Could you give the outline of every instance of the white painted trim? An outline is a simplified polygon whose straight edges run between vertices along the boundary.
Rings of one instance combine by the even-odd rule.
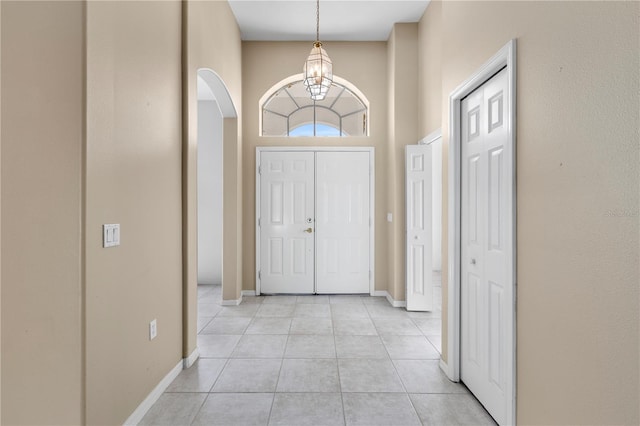
[[[418,141],[419,146],[420,145],[428,145],[433,143],[442,138],[442,133],[441,129],[437,129],[439,130],[434,131]]]
[[[446,374],[449,379],[450,380],[454,381],[451,374],[453,372],[452,371],[449,366],[444,360],[445,359],[440,358],[439,362],[439,366],[442,371]]]
[[[186,369],[190,368],[198,359],[200,355],[199,352],[198,348],[196,347],[193,351],[187,358],[183,358],[183,368]]]
[[[211,90],[220,109],[223,118],[237,118],[237,115],[235,107],[229,91],[224,82],[216,72],[208,68],[199,68],[197,71],[197,75],[205,81]]]
[[[152,406],[160,397],[172,382],[183,369],[184,361],[180,360],[147,396],[127,419],[124,423],[124,425],[137,425],[142,419]]]
[[[281,146],[279,147],[256,147],[256,168],[255,173],[256,177],[255,190],[256,197],[255,202],[255,279],[256,285],[255,295],[261,295],[259,273],[261,265],[260,246],[260,232],[259,228],[260,214],[260,199],[261,177],[259,172],[261,164],[261,152],[368,152],[370,165],[370,216],[371,220],[370,233],[370,245],[369,262],[371,273],[370,280],[370,295],[374,295],[375,291],[375,187],[375,147],[319,147]]]
[[[449,137],[448,236],[449,273],[448,292],[449,296],[448,303],[448,377],[454,381],[460,381],[460,313],[460,293],[461,211],[460,195],[461,181],[461,140],[460,129],[461,125],[460,108],[462,99],[472,92],[503,68],[507,68],[511,112],[508,132],[513,148],[511,162],[513,169],[513,197],[512,214],[507,219],[511,224],[512,233],[511,246],[512,259],[511,270],[513,294],[511,318],[507,318],[506,338],[508,346],[512,348],[512,353],[507,359],[509,377],[506,378],[506,396],[511,402],[507,408],[508,424],[516,424],[516,318],[515,311],[516,289],[516,198],[515,194],[516,136],[516,40],[512,39],[496,53],[496,54],[455,90],[449,96]]]
[[[398,301],[394,300],[388,291],[384,290],[376,290],[370,294],[372,295],[370,296],[379,297],[385,297],[389,303],[392,307],[406,307],[406,301]]]
[[[242,300],[242,293],[241,296],[239,299],[224,300],[224,298],[221,303],[222,306],[237,306],[241,304]]]
[[[375,214],[375,178],[376,174],[375,167],[375,148],[371,147],[369,152],[370,168],[369,183],[370,181],[370,192],[369,196],[370,204],[370,221],[369,248],[370,246],[369,255],[369,268],[371,272],[369,280],[370,282],[370,294],[375,293]]]
[[[249,297],[256,296],[256,291],[254,290],[242,290],[241,294],[242,294],[243,298],[245,296]]]
[[[401,308],[406,307],[406,301],[400,301],[394,300],[390,294],[388,292],[387,295],[387,299],[391,306],[395,308]]]
[[[342,146],[323,146],[325,147],[311,146],[308,147],[304,146],[258,146],[255,151],[264,152],[375,152],[375,147],[359,146],[344,147]]]
[[[261,154],[262,150],[256,147],[255,172],[255,225],[254,229],[255,235],[255,295],[261,295],[261,279],[260,275],[261,261],[260,231],[261,187],[261,176],[260,172],[261,164]]]

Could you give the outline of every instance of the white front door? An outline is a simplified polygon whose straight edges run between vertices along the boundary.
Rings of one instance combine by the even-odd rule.
[[[314,152],[264,152],[261,154],[260,209],[261,291],[265,293],[314,293],[314,202]]]
[[[274,294],[278,293],[307,294],[313,293],[332,294],[346,294],[369,293],[372,280],[371,272],[372,232],[371,194],[372,176],[370,171],[373,155],[373,151],[291,151],[259,149],[258,197],[257,266],[260,293]]]
[[[505,68],[461,101],[461,259],[461,379],[500,425],[507,423],[507,406],[512,403],[506,398],[507,359],[512,349],[507,347],[506,330],[506,319],[510,317],[512,294],[512,283],[508,273],[512,255],[509,250],[512,233],[507,220],[513,200],[511,190],[512,173],[509,161],[512,155],[508,134],[510,112],[507,74]]]
[[[316,197],[317,293],[369,293],[370,265],[369,253],[370,247],[370,186],[370,161],[368,152],[317,152],[316,157]]]
[[[407,145],[405,166],[406,180],[406,292],[407,311],[429,311],[433,309],[432,263],[432,248],[433,244],[432,231],[432,151],[430,145]]]

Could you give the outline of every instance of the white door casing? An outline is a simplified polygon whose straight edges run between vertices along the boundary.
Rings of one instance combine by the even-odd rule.
[[[314,202],[314,154],[307,152],[263,152],[261,156],[261,185],[260,192],[262,196],[260,200],[261,220],[259,229],[262,258],[261,277],[262,293],[287,293],[310,294],[314,292]]]
[[[515,40],[512,40],[474,74],[450,95],[449,186],[449,309],[448,364],[440,363],[449,377],[455,381],[462,379],[499,424],[516,424],[516,347],[515,305],[516,297],[515,156]]]
[[[370,264],[369,253],[369,243],[371,221],[369,207],[370,183],[369,175],[370,169],[368,152],[317,152],[316,157],[316,223],[317,271],[316,292],[320,294],[357,293],[368,293]]]
[[[374,294],[374,199],[374,149],[369,147],[345,148],[341,147],[257,147],[256,155],[256,294],[267,293],[365,293]],[[311,214],[306,217],[304,230],[312,229],[305,237],[313,243],[312,263],[314,272],[310,285],[305,275],[304,284],[295,284],[293,277],[290,284],[280,285],[278,281],[286,282],[288,278],[278,271],[287,271],[286,266],[267,271],[272,260],[279,258],[270,256],[267,240],[282,237],[279,233],[273,234],[274,229],[282,228],[279,216],[269,220],[270,181],[274,174],[268,170],[269,164],[284,154],[290,159],[300,159],[299,155],[304,154],[305,164],[311,161],[311,171],[305,179],[305,194],[313,194],[310,208]],[[283,200],[287,195],[287,185],[282,185]],[[276,240],[270,244],[278,248],[280,243]],[[276,199],[280,190],[278,184],[275,190]],[[275,179],[276,184],[284,179]],[[284,173],[279,178],[286,178]],[[298,256],[292,259],[302,259]]]
[[[406,308],[410,311],[429,311],[433,309],[432,261],[432,249],[433,245],[432,236],[432,149],[430,145],[408,145],[405,147],[406,209]]]

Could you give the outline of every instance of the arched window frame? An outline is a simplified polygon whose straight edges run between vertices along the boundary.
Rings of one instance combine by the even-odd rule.
[[[264,94],[260,99],[258,103],[258,110],[259,123],[258,132],[260,137],[289,137],[288,135],[278,136],[263,135],[263,113],[265,104],[277,93],[287,87],[288,85],[302,81],[304,77],[302,73],[288,77],[275,84],[268,90]],[[370,133],[370,104],[368,98],[357,87],[347,80],[334,74],[333,82],[349,91],[361,102],[364,107],[366,116],[365,125],[365,133],[362,137],[368,137]],[[341,117],[336,111],[321,105],[308,105],[293,111],[289,116],[305,108],[322,108],[332,112],[342,119],[352,114],[362,112],[362,110],[354,111]],[[341,129],[336,129],[341,133],[339,137],[351,137]],[[327,123],[318,121],[315,123],[321,123],[335,128],[332,123]],[[288,132],[292,131],[289,127]],[[274,113],[272,110],[268,112]]]

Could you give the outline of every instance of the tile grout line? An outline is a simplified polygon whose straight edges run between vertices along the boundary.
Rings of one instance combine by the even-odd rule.
[[[210,394],[206,392],[206,396],[198,409],[195,414],[191,422],[190,421],[190,425],[193,425],[201,411],[204,405],[208,399]]]
[[[364,299],[360,299],[355,305],[364,305],[364,309],[367,314],[366,318],[370,321],[388,356],[388,359],[392,362],[393,370],[399,379],[404,392],[399,392],[405,394],[409,401],[417,416],[417,411],[410,397],[405,384],[398,372],[396,364],[390,355],[388,347],[384,343],[379,329],[374,320],[369,307],[375,308],[376,304],[368,304],[364,303]],[[336,304],[331,304],[331,298],[329,298],[329,307],[330,315],[329,317],[334,344],[336,364],[340,394],[343,411],[343,421],[346,426],[346,415],[344,403],[344,393],[341,386],[339,360],[342,359],[338,357],[336,327],[331,306],[336,305],[345,305],[340,303]],[[277,388],[282,371],[286,352],[286,348],[290,340],[291,332],[293,328],[293,321],[295,318],[295,309],[302,304],[297,303],[296,299],[294,311],[289,326],[284,350],[280,360],[281,363],[276,382],[276,388],[272,396],[272,401],[269,413],[268,420],[270,423],[275,401],[275,397],[277,393]],[[220,373],[216,378],[212,386],[205,399],[196,413],[196,418],[200,413],[204,404],[208,399],[214,386],[219,380],[221,376],[231,359],[230,357],[226,359],[225,364]],[[425,338],[441,357],[441,354],[418,325],[413,317],[408,317],[413,325],[418,328],[423,338]],[[249,328],[257,319],[257,309],[252,316],[250,321],[243,331],[242,336],[245,336]],[[202,329],[206,328],[214,318],[219,317],[220,310]],[[393,318],[393,316],[387,317],[383,316],[376,319],[386,319]],[[232,350],[232,354],[237,349],[238,341]],[[342,320],[352,320],[355,318],[346,317]],[[418,414],[419,423],[423,424],[422,420]],[[308,394],[313,392],[299,392]],[[313,336],[318,335],[314,333],[309,335]],[[445,391],[441,394],[448,394]],[[419,361],[425,359],[417,359]],[[439,394],[441,393],[431,393],[434,394]],[[346,305],[350,305],[348,302]],[[395,335],[393,332],[391,335]],[[426,394],[430,394],[428,391]]]
[[[342,386],[340,372],[340,361],[338,355],[338,351],[336,337],[335,330],[333,326],[333,318],[331,318],[332,326],[332,333],[334,342],[334,346],[336,355],[336,369],[337,373],[338,385],[342,407],[343,413],[343,425],[347,426],[346,416],[346,412],[344,402],[344,395],[342,390]],[[330,314],[331,316],[331,309]]]
[[[229,364],[229,363],[231,359],[229,356],[228,358],[226,358],[224,365],[218,374],[212,385],[207,393],[209,394],[213,393],[213,389],[222,375],[225,370]]]
[[[402,378],[397,369],[396,363],[395,363],[393,358],[392,358],[390,353],[381,336],[380,335],[380,339],[386,352],[393,367],[393,370],[396,374],[404,390],[404,395],[409,401],[410,405],[414,411],[414,413],[421,425],[425,426],[415,407],[411,398],[410,397],[405,384]],[[375,323],[372,318],[373,323],[375,328]],[[377,331],[377,326],[376,329]]]
[[[222,369],[221,369],[208,392],[205,393],[206,395],[195,414],[190,424],[193,425],[205,404],[207,400],[208,400],[210,396],[210,392],[213,387],[222,373],[228,361],[228,358]],[[211,317],[211,318],[196,334],[196,340],[198,335],[200,335],[203,330],[209,325],[221,310]],[[199,301],[200,295],[198,294],[196,298],[197,299],[196,303],[200,302]],[[164,393],[167,394],[166,390]],[[197,348],[197,342],[196,345]]]

